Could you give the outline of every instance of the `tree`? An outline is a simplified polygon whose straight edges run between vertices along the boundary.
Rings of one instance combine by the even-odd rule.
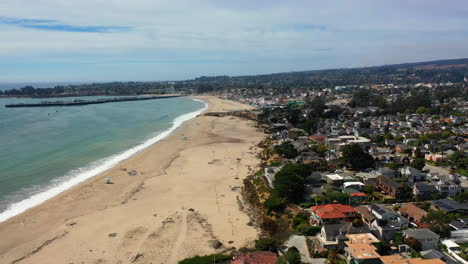
[[[295,125],[297,125],[300,121],[302,118],[302,111],[298,106],[292,105],[287,105],[285,108],[285,112],[287,121],[292,124]]]
[[[298,153],[298,151],[297,151],[292,143],[288,141],[285,142],[284,142],[280,145],[278,145],[274,147],[274,151],[284,157],[290,159],[297,157]]]
[[[468,201],[468,192],[463,192],[454,197],[454,200],[461,203],[466,202]]]
[[[421,150],[418,148],[417,147],[414,151],[414,157],[417,158],[423,158]]]
[[[422,246],[421,242],[416,239],[412,237],[408,237],[404,239],[404,243],[408,245],[413,249],[416,251],[421,251],[422,247]]]
[[[268,199],[264,202],[264,206],[267,210],[268,212],[273,211],[277,212],[281,212],[284,210],[285,206],[285,205],[282,200],[278,195],[277,193],[273,192]]]
[[[346,163],[351,165],[351,167],[355,170],[360,170],[373,167],[374,165],[374,161],[371,155],[367,153],[362,149],[360,145],[356,144],[348,144],[350,145],[346,145],[341,148],[342,156],[342,161]]]
[[[280,242],[274,239],[267,237],[262,237],[264,238],[260,238],[255,241],[255,250],[262,251],[270,251],[276,253],[281,244]]]
[[[422,170],[424,168],[425,164],[425,160],[422,158],[416,158],[412,161],[411,166],[419,170]]]
[[[309,114],[310,118],[318,118],[322,117],[324,111],[326,107],[325,103],[322,98],[318,97],[315,97],[313,100],[308,103],[308,106],[310,109],[311,110]]]
[[[280,257],[276,263],[279,264],[300,264],[301,262],[301,257],[299,252],[297,248],[296,247],[292,247],[288,249],[284,255]]]
[[[304,164],[286,164],[275,176],[275,185],[273,191],[277,193],[279,197],[284,198],[288,201],[294,203],[299,202],[303,199],[304,191],[304,186],[305,178],[310,172]]]

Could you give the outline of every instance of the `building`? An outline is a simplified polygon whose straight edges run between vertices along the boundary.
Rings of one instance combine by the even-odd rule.
[[[459,203],[453,200],[449,199],[442,199],[440,200],[430,201],[432,207],[437,210],[441,210],[447,213],[458,213],[467,214],[468,212],[468,205],[465,203]]]
[[[320,233],[316,236],[317,240],[319,246],[328,250],[333,249],[343,249],[345,246],[345,242],[348,238],[346,237],[350,234],[369,233],[370,231],[368,227],[355,227],[349,222],[338,224],[331,224],[323,225]]]
[[[320,205],[311,207],[311,213],[310,221],[314,224],[339,223],[345,221],[349,222],[358,217],[357,211],[352,207],[347,205],[339,204],[328,204],[324,205]]]
[[[440,236],[428,229],[409,229],[404,231],[405,238],[412,237],[421,242],[422,250],[438,249],[438,243],[439,245]]]
[[[324,176],[326,177],[325,178],[326,182],[330,184],[335,186],[340,187],[343,185],[344,181],[344,177],[337,174],[328,174]]]
[[[404,187],[402,184],[398,183],[387,177],[383,176],[379,176],[377,179],[377,185],[380,189],[383,192],[388,196],[395,198],[400,198],[404,193]]]
[[[396,255],[382,256],[380,259],[382,264],[445,264],[442,260],[438,259],[431,259],[411,258],[405,258],[401,255],[395,254]]]
[[[275,264],[277,260],[277,255],[271,252],[267,251],[255,251],[257,252],[252,252],[235,256],[234,256],[232,261],[231,264]]]
[[[427,215],[427,212],[411,203],[405,203],[399,210],[400,214],[407,218],[407,219],[418,226],[421,222],[423,217]]]
[[[350,241],[346,241],[347,246],[345,249],[345,254],[347,258],[347,262],[350,264],[380,264],[380,256],[378,252],[376,247],[370,243],[351,243]]]
[[[416,182],[413,187],[412,191],[414,196],[419,200],[426,200],[431,198],[434,194],[438,193],[438,191],[434,184],[429,184],[422,182]]]

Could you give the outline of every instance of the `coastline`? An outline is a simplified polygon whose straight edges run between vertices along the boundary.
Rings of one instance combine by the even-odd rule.
[[[215,117],[199,116],[185,122],[164,139],[152,145],[114,167],[0,224],[0,236],[9,238],[0,241],[0,263],[126,263],[137,254],[144,254],[136,263],[175,263],[187,256],[220,252],[231,247],[239,248],[252,242],[259,232],[253,227],[247,225],[249,218],[240,205],[242,180],[258,165],[256,144],[264,137],[253,126],[253,122],[231,117]],[[210,107],[204,112],[238,110],[249,106],[210,97],[201,97]],[[115,184],[103,184],[106,177],[110,177]],[[137,176],[128,176],[128,170],[137,170]],[[181,138],[186,135],[187,141]]]
[[[191,98],[193,100],[201,102],[205,104],[205,106],[198,110],[181,115],[173,120],[171,127],[135,146],[129,149],[97,161],[96,162],[96,167],[91,164],[86,167],[80,168],[77,170],[83,170],[82,172],[67,180],[33,195],[26,199],[15,203],[9,208],[3,212],[0,212],[0,223],[5,221],[27,210],[39,205],[48,200],[71,188],[92,178],[118,165],[122,162],[136,155],[145,149],[167,137],[187,121],[194,118],[208,109],[208,104],[202,100]]]

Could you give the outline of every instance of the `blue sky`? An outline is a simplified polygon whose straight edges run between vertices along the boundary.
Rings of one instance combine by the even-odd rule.
[[[357,1],[341,0],[318,1],[308,0],[283,1],[275,0],[240,0],[234,1],[212,0],[199,1],[163,0],[1,0],[0,5],[0,82],[125,81],[181,80],[206,75],[241,75],[331,68],[354,67],[442,59],[468,57],[468,2],[464,0],[361,0]]]

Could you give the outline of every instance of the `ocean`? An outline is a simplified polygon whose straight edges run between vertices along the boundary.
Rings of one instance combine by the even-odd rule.
[[[17,98],[0,98],[0,222],[31,208],[72,187],[108,169],[167,136],[185,121],[194,117],[208,107],[204,102],[188,98],[174,98],[140,101],[121,102],[79,106],[28,108],[5,108],[4,104],[38,102],[45,99]],[[76,97],[58,99],[63,100],[83,99]],[[107,97],[86,97],[85,99],[94,99]]]

